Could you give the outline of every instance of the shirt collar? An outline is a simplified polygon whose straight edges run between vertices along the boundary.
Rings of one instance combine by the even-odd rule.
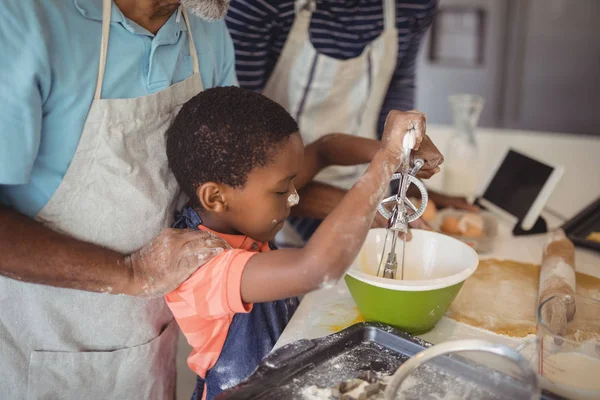
[[[267,242],[259,242],[254,240],[248,236],[242,235],[235,235],[219,233],[212,230],[202,225],[198,225],[198,229],[201,230],[210,232],[223,239],[234,249],[241,249],[249,251],[261,252],[265,252],[270,250],[269,246]]]
[[[73,0],[75,6],[78,10],[85,18],[97,21],[102,21],[102,14],[103,0]],[[115,3],[111,0],[111,5],[112,9],[111,16],[111,22],[119,22],[128,25],[134,22],[127,19]],[[187,27],[183,15],[179,18],[179,22],[175,21],[178,12],[177,10],[165,24],[166,27],[173,22],[177,23],[180,31],[187,31]]]
[[[175,221],[172,226],[173,228],[182,229],[197,229],[210,232],[223,239],[233,248],[254,251],[265,252],[271,250],[268,242],[262,242],[256,241],[249,237],[244,235],[233,235],[220,233],[212,230],[202,225],[202,219],[194,209],[190,205],[183,207],[181,211],[175,213]]]

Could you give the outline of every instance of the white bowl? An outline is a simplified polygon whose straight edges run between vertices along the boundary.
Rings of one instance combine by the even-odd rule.
[[[436,232],[412,229],[412,239],[406,243],[404,274],[404,280],[393,280],[376,276],[379,263],[383,256],[384,246],[387,231],[383,229],[372,229],[369,233],[362,249],[348,272],[350,276],[367,283],[380,287],[394,290],[417,291],[433,290],[454,285],[464,281],[476,271],[479,261],[478,255],[471,247],[456,239]],[[402,256],[402,240],[397,240],[396,254],[399,266],[398,278],[400,274],[400,267]],[[388,237],[388,244],[386,250],[386,258],[390,246]]]

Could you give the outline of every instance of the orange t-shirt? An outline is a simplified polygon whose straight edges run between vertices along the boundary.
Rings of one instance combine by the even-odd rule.
[[[175,290],[165,296],[166,302],[188,342],[193,349],[187,361],[190,368],[202,378],[206,378],[206,372],[215,365],[223,348],[233,317],[237,313],[249,313],[252,309],[252,304],[244,304],[241,297],[241,277],[249,258],[256,253],[270,251],[268,243],[257,242],[247,236],[221,234],[199,225],[199,229],[212,232],[225,240],[233,249],[224,252],[202,266]]]

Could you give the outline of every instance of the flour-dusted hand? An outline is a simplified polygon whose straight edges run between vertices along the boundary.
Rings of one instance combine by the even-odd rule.
[[[417,151],[425,136],[426,128],[426,115],[418,111],[409,111],[405,112],[393,110],[388,113],[385,124],[381,142],[382,147],[398,159],[398,164],[396,168],[400,167],[401,157],[405,140],[408,140],[407,133],[414,133],[414,143],[412,147],[413,151]]]
[[[201,266],[230,247],[225,241],[209,232],[203,231],[172,229],[165,229],[160,234],[144,247],[127,257],[126,261],[131,271],[131,277],[134,287],[133,294],[144,297],[156,297],[164,295],[172,291],[176,288]]]

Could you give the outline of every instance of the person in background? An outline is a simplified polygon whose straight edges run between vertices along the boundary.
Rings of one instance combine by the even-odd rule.
[[[236,66],[240,86],[260,92],[284,106],[298,122],[304,142],[308,144],[332,132],[340,132],[376,140],[383,131],[385,118],[390,109],[409,110],[414,108],[416,58],[422,40],[433,19],[438,0],[336,0],[258,1],[232,0],[226,21],[235,46]],[[295,215],[309,215],[317,218],[289,218],[293,229],[287,226],[278,243],[283,246],[301,246],[315,230],[322,218],[328,214],[360,175],[365,166],[334,166],[326,169],[301,191],[303,202],[295,211]],[[453,207],[475,210],[464,198],[451,197],[430,191],[430,198],[440,207]],[[367,160],[375,153],[378,145],[374,143],[357,149]],[[385,226],[384,218],[378,218],[378,226]],[[423,147],[427,146],[429,139],[425,137]]]
[[[227,0],[134,0],[2,0],[0,8],[0,222],[0,394],[10,399],[124,399],[169,400],[175,396],[175,359],[178,329],[161,295],[171,291],[228,243],[208,233],[170,229],[173,211],[185,201],[173,175],[168,172],[164,135],[180,106],[205,88],[236,84],[233,46],[222,18],[227,10]]]
[[[400,163],[403,139],[409,127],[418,126],[415,132],[417,147],[425,134],[424,114],[416,112],[391,111],[379,149],[360,181],[351,188],[302,249],[272,249],[269,244],[300,199],[296,190],[312,179],[312,174],[322,163],[319,156],[335,149],[318,140],[304,148],[297,124],[284,108],[262,95],[246,89],[229,87],[211,89],[197,95],[184,105],[167,135],[167,153],[170,167],[182,188],[190,196],[192,206],[185,207],[177,221],[178,227],[212,232],[226,240],[231,247],[204,265],[165,299],[193,350],[188,359],[188,365],[199,376],[192,400],[213,399],[223,390],[235,385],[251,374],[271,350],[296,309],[298,296],[335,282],[341,278],[361,248],[375,215],[375,208],[384,195],[389,179]],[[339,164],[353,164],[352,156],[336,152],[328,157]],[[339,135],[329,139],[333,142],[344,139]],[[345,240],[338,240],[342,232]]]

